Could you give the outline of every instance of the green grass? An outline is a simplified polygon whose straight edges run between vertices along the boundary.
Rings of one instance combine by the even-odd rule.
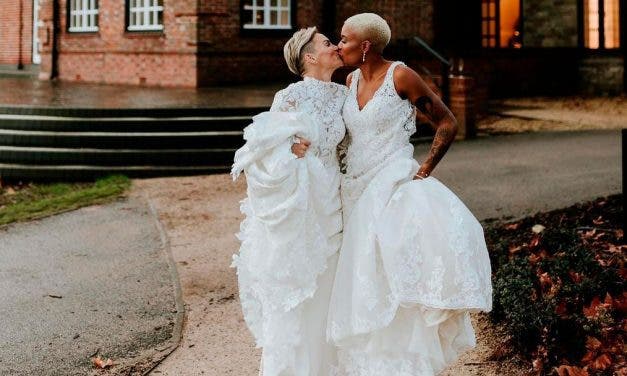
[[[119,175],[113,175],[88,183],[76,183],[32,184],[16,187],[5,187],[0,192],[0,226],[10,223],[40,218],[94,204],[99,204],[112,201],[124,194],[131,184],[127,177]]]

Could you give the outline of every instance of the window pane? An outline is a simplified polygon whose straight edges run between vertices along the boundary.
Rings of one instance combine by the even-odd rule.
[[[289,11],[282,11],[281,14],[281,25],[289,26],[290,24],[289,15]]]
[[[255,23],[259,25],[263,25],[264,23],[264,14],[263,10],[258,10],[260,11],[256,11]]]
[[[278,23],[278,12],[274,11],[270,11],[270,24],[273,25],[277,25]]]
[[[278,0],[270,0],[270,6],[275,7],[278,5]]]
[[[520,44],[519,35],[520,7],[520,0],[500,0],[499,9],[499,16],[500,23],[499,27],[500,33],[500,41],[499,46],[505,48]]]
[[[620,19],[619,6],[619,0],[604,0],[604,26],[605,44],[605,48],[620,48],[620,24],[619,17]]]

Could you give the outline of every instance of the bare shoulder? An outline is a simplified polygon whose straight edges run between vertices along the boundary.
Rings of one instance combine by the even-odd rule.
[[[398,65],[395,69],[393,73],[394,82],[397,88],[404,87],[413,86],[417,84],[422,80],[417,72],[407,66],[403,65]]]
[[[352,80],[353,76],[353,72],[351,72],[347,75],[346,80],[346,86],[349,87],[350,87]]]
[[[426,83],[416,71],[404,65],[402,65],[397,67],[393,73],[394,84],[399,95],[404,98],[408,98],[413,101],[420,96],[423,95],[429,94],[429,90]]]

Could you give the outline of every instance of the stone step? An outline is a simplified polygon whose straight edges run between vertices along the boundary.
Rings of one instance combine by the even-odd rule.
[[[44,107],[8,105],[0,105],[0,114],[13,115],[27,115],[50,116],[75,117],[94,117],[98,118],[109,117],[148,117],[152,118],[167,117],[188,117],[211,116],[251,116],[270,109],[265,107],[209,108],[74,108],[52,107]]]
[[[149,165],[133,166],[103,166],[81,165],[38,165],[10,164],[0,163],[0,179],[7,181],[76,181],[93,180],[99,177],[114,174],[119,174],[134,178],[141,178],[167,176],[181,176],[220,173],[230,172],[230,165],[215,166],[211,165],[195,166],[153,166]]]
[[[171,132],[218,131],[241,130],[252,122],[252,116],[218,116],[174,117],[76,117],[29,115],[0,114],[0,129],[45,131],[74,132]]]
[[[81,132],[29,131],[6,129],[0,129],[0,146],[22,146],[45,147],[78,148],[132,149],[163,149],[216,148],[220,149],[229,148],[237,148],[244,144],[242,131],[213,131],[191,132],[122,132],[118,133],[108,132]]]
[[[235,149],[109,149],[79,148],[22,147],[8,146],[0,146],[0,163],[13,164],[29,164],[70,165],[74,164],[104,166],[146,165],[165,166],[196,166],[213,165],[217,166],[230,165],[233,160]]]

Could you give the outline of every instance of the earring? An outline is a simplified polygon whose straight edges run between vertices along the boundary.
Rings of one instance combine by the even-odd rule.
[[[363,51],[362,59],[362,63],[365,62],[366,52],[367,51]]]

